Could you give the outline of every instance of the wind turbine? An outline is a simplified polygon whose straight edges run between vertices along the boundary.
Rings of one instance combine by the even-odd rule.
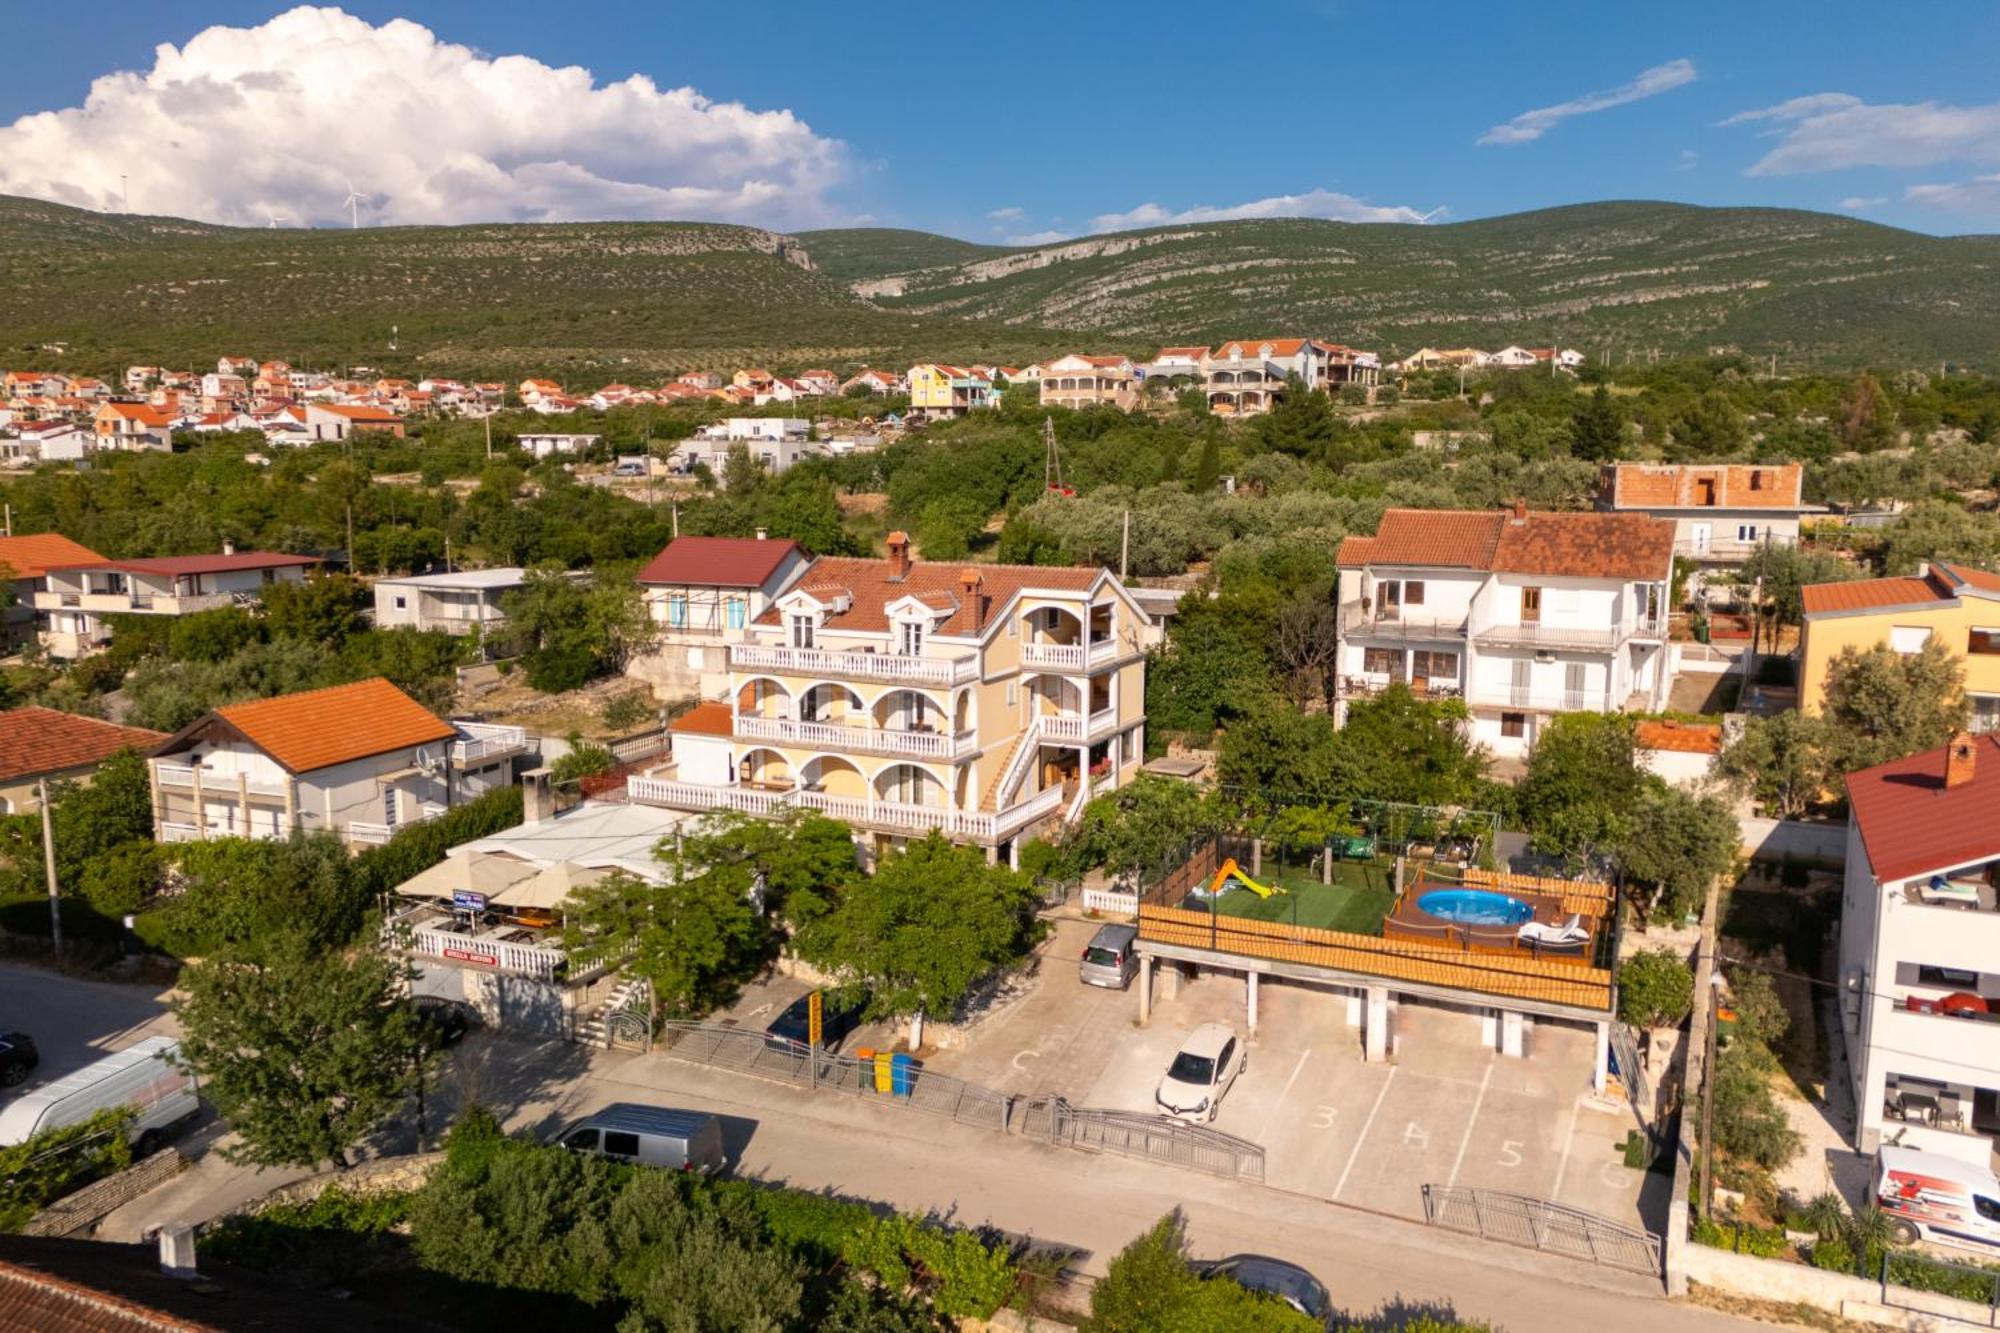
[[[351,229],[358,229],[358,207],[363,198],[353,185],[351,179],[347,179],[348,193],[342,204],[350,209],[350,221]]]
[[[265,210],[269,229],[277,229],[282,215],[277,215],[267,208]]]

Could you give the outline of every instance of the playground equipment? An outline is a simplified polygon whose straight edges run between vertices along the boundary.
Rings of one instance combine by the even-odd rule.
[[[1225,890],[1231,880],[1247,888],[1261,897],[1268,898],[1285,890],[1260,884],[1243,872],[1234,858],[1226,858],[1203,892],[1203,896],[1213,899],[1219,897]]]

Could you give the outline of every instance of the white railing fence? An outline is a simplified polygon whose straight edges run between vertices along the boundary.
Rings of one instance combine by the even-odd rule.
[[[754,644],[733,644],[728,647],[731,669],[768,670],[799,674],[836,676],[885,681],[902,681],[947,686],[968,683],[978,677],[978,659],[968,656],[953,658],[924,658],[862,652],[838,652]]]

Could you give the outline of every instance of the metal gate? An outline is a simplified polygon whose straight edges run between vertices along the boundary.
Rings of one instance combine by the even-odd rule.
[[[1026,1102],[1019,1124],[1022,1136],[1090,1151],[1101,1151],[1145,1159],[1234,1179],[1262,1182],[1265,1177],[1265,1151],[1261,1145],[1163,1115],[1074,1107],[1061,1097],[1043,1097]]]
[[[1639,1057],[1636,1035],[1630,1027],[1621,1022],[1613,1021],[1610,1025],[1610,1043],[1618,1068],[1618,1074],[1627,1090],[1629,1102],[1635,1107],[1651,1106],[1650,1089],[1643,1064]]]
[[[638,1010],[624,1009],[605,1016],[605,1037],[607,1048],[636,1051],[642,1053],[649,1052],[653,1045],[653,1027],[649,1014]]]
[[[1427,1184],[1421,1188],[1426,1220],[1430,1224],[1609,1266],[1658,1275],[1661,1271],[1661,1248],[1658,1236],[1598,1215],[1535,1198],[1492,1190]]]

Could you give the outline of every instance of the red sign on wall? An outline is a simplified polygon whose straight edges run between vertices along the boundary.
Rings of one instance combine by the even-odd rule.
[[[488,953],[458,948],[445,948],[441,953],[446,958],[497,967],[499,960],[497,954]]]

